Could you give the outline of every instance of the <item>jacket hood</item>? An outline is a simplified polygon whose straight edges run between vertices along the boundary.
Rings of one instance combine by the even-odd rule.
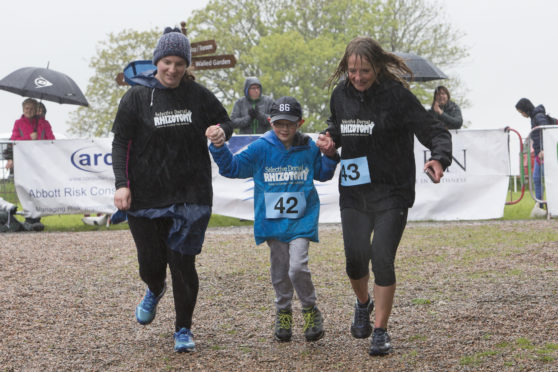
[[[309,141],[310,137],[300,132],[296,132],[293,141],[292,148],[308,146]],[[282,143],[276,135],[273,130],[270,130],[263,134],[261,138],[271,144],[271,145],[284,147]]]
[[[248,77],[245,81],[244,88],[244,92],[245,96],[249,101],[250,99],[248,92],[249,87],[254,84],[259,86],[260,88],[260,99],[263,94],[263,87],[261,83],[257,77]]]
[[[533,110],[530,116],[533,117],[538,114],[543,113],[541,114],[546,114],[546,113],[545,109],[543,105],[537,105]]]
[[[166,89],[166,87],[158,81],[156,77],[155,77],[157,70],[148,70],[142,72],[136,75],[129,79],[136,85],[140,85],[152,88]]]

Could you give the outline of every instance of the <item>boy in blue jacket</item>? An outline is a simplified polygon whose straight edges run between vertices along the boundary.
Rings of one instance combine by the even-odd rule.
[[[261,245],[265,240],[270,248],[271,278],[276,294],[276,301],[275,339],[279,341],[291,341],[293,320],[291,306],[293,294],[295,289],[301,302],[304,321],[304,334],[307,341],[316,341],[324,335],[322,314],[316,305],[316,295],[308,265],[308,250],[310,241],[318,242],[318,224],[320,201],[312,180],[326,181],[332,178],[340,156],[334,151],[323,157],[313,139],[297,131],[303,123],[301,106],[295,98],[286,96],[279,99],[273,103],[270,114],[271,130],[249,145],[246,150],[234,156],[224,142],[224,132],[216,125],[208,128],[206,134],[212,143],[209,148],[221,175],[230,178],[248,178],[253,177],[255,186],[254,191],[254,207],[255,211],[254,232],[256,243]]]

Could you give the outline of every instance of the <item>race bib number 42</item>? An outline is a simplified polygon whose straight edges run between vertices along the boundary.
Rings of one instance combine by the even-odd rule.
[[[352,186],[364,184],[371,182],[367,158],[365,157],[358,157],[360,158],[346,159],[342,159],[340,163],[341,166],[340,171],[340,182],[342,186]]]
[[[285,192],[283,193],[265,193],[266,214],[266,218],[274,219],[283,218],[297,219],[303,216],[306,208],[306,200],[303,192]]]

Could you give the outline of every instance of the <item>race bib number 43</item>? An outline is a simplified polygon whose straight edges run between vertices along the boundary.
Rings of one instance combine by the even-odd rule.
[[[266,214],[266,218],[274,219],[283,218],[297,219],[303,216],[306,208],[306,200],[303,192],[286,192],[284,193],[265,193]]]
[[[364,184],[371,182],[367,158],[365,157],[358,157],[360,158],[346,159],[342,159],[340,163],[341,166],[340,171],[340,182],[342,186],[352,186]]]

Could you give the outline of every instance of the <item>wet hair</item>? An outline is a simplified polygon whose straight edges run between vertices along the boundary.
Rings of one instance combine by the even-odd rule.
[[[328,80],[327,84],[330,88],[342,78],[348,76],[348,60],[353,55],[366,59],[372,66],[376,74],[376,80],[380,82],[385,79],[391,79],[399,82],[408,88],[408,83],[403,78],[403,76],[410,76],[412,81],[413,74],[409,67],[404,63],[403,59],[395,55],[384,50],[378,42],[370,37],[356,37],[348,43],[343,56],[338,66],[335,71]]]
[[[26,98],[22,103],[22,107],[26,105],[27,104],[32,104],[36,110],[38,106],[38,101],[32,98]]]
[[[39,102],[38,104],[37,111],[42,111],[42,115],[44,118],[45,114],[46,116],[47,110],[45,106],[42,102]]]
[[[522,98],[515,104],[516,109],[530,116],[531,116],[532,111],[534,110],[534,106],[530,100],[526,98]]]
[[[440,91],[444,92],[447,96],[448,98],[448,102],[451,98],[451,96],[449,91],[445,86],[439,85],[441,86],[436,87],[434,91],[432,105],[431,105],[433,108],[437,96]]]

